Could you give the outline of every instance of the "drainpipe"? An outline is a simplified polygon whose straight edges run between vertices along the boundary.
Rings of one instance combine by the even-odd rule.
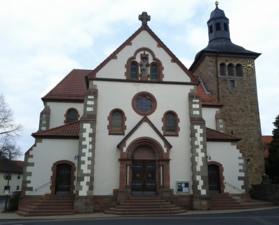
[[[219,82],[218,69],[218,65],[217,60],[219,53],[217,50],[216,61],[216,71],[217,85],[217,96],[218,96],[217,100],[220,101],[219,94]]]

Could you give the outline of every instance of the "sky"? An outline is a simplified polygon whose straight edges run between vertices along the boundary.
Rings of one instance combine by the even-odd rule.
[[[47,0],[0,0],[0,94],[3,93],[7,102],[14,113],[15,122],[23,125],[24,129],[21,137],[17,142],[24,154],[34,143],[34,139],[30,134],[38,130],[39,116],[44,107],[41,98],[48,92],[73,69],[93,69],[97,66],[142,25],[137,16],[145,11],[152,17],[148,25],[175,55],[189,68],[197,52],[206,47],[208,43],[207,22],[211,13],[215,8],[215,0],[143,0],[139,1],[127,0],[87,0]],[[232,42],[254,52],[263,53],[255,62],[262,135],[271,135],[275,118],[279,113],[279,53],[279,0],[270,0],[266,2],[258,0],[219,0],[219,8],[223,10],[230,21],[230,34]]]

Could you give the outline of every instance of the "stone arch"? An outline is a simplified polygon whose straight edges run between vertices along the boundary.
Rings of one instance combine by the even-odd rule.
[[[220,193],[224,193],[225,188],[224,181],[224,174],[223,176],[224,169],[222,164],[218,162],[214,161],[209,161],[208,163],[208,167],[210,165],[215,165],[219,167],[219,177],[220,189]]]
[[[71,166],[71,172],[70,195],[71,195],[75,194],[73,193],[75,189],[74,180],[75,182],[75,175],[76,167],[74,163],[70,161],[66,160],[61,160],[54,163],[51,169],[52,173],[52,176],[50,177],[51,183],[50,189],[51,191],[51,195],[55,195],[56,179],[57,170],[57,166],[61,164],[67,164]]]
[[[164,154],[164,150],[160,144],[159,142],[152,138],[148,137],[142,137],[135,139],[127,148],[127,158],[130,159],[131,159],[133,152],[136,149],[140,146],[147,146],[153,149],[157,157],[157,159],[163,159]]]

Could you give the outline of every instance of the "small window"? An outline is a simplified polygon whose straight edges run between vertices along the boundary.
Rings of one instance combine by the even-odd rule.
[[[220,66],[220,75],[222,76],[226,76],[225,64],[223,63],[221,63]]]
[[[152,64],[151,69],[151,79],[157,80],[158,78],[158,68],[156,64]]]
[[[111,130],[114,131],[120,131],[122,128],[122,116],[120,112],[114,112],[112,116],[112,126]]]
[[[224,23],[224,30],[227,31],[228,31],[228,24],[226,23]]]
[[[229,64],[228,67],[228,76],[234,76],[234,68],[233,64]]]
[[[131,62],[130,74],[130,78],[135,79],[137,79],[137,64],[133,62],[132,64]]]
[[[236,76],[240,77],[244,76],[243,75],[242,65],[241,64],[237,64],[236,67]]]
[[[67,123],[70,123],[76,121],[77,117],[77,112],[75,110],[72,110],[68,111]]]
[[[19,186],[17,186],[16,190],[19,190]]]
[[[209,33],[211,34],[213,32],[213,28],[211,24],[209,27]]]
[[[230,80],[230,88],[235,88],[235,81],[234,80]]]
[[[178,125],[179,121],[177,114],[173,111],[167,111],[164,115],[162,120],[163,122],[163,132],[165,136],[178,136],[179,129]]]
[[[18,179],[20,179],[20,175],[18,175]]]
[[[221,26],[220,23],[217,23],[215,24],[216,30],[217,31],[221,30]]]
[[[126,130],[125,122],[126,118],[124,112],[120,109],[115,109],[111,111],[108,117],[109,123],[108,128],[110,136],[112,134],[121,135],[125,134],[125,128]]]

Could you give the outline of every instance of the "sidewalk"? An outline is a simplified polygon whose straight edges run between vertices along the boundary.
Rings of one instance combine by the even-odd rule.
[[[36,220],[41,219],[39,220],[48,219],[88,219],[93,218],[91,219],[102,218],[109,218],[130,217],[154,217],[152,216],[160,217],[173,216],[171,217],[177,216],[198,215],[219,214],[235,213],[244,212],[258,211],[275,209],[279,209],[279,206],[275,206],[273,207],[263,208],[259,208],[240,210],[222,210],[200,211],[194,211],[190,210],[185,213],[178,214],[174,214],[166,215],[168,214],[160,215],[150,215],[144,216],[146,215],[126,216],[116,215],[106,214],[98,212],[94,213],[82,214],[67,215],[59,216],[41,216],[23,217],[18,215],[14,213],[0,213],[0,221],[5,219],[5,220],[9,219],[18,220]],[[0,208],[2,212],[3,207],[1,206],[2,204],[1,203]]]

